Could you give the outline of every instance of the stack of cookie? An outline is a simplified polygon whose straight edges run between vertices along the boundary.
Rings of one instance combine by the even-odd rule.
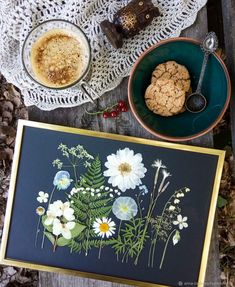
[[[184,105],[186,96],[190,90],[191,82],[189,72],[185,66],[181,65],[174,61],[168,61],[157,66],[153,72],[152,75],[151,83],[146,90],[145,95],[145,101],[148,108],[155,113],[162,116],[172,116],[180,113],[185,111]]]

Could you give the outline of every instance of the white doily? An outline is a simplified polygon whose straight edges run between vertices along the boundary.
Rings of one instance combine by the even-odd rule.
[[[60,107],[71,107],[90,101],[80,91],[78,88],[72,88],[60,91],[50,90],[42,87],[34,83],[27,75],[23,68],[21,61],[21,50],[23,42],[30,30],[42,21],[56,18],[68,20],[80,26],[89,38],[93,52],[92,73],[89,83],[94,90],[100,95],[107,91],[116,87],[121,81],[123,77],[128,76],[131,68],[138,57],[143,51],[152,45],[163,39],[179,36],[181,31],[194,23],[198,11],[206,4],[207,0],[153,0],[154,5],[158,7],[162,15],[154,20],[151,25],[139,34],[131,39],[126,40],[122,48],[117,50],[114,49],[103,34],[99,26],[100,22],[105,19],[112,21],[113,15],[117,10],[126,5],[130,1],[124,0],[16,0],[0,0],[0,70],[7,80],[12,83],[20,89],[24,97],[24,101],[27,106],[34,105],[44,110],[51,110]]]

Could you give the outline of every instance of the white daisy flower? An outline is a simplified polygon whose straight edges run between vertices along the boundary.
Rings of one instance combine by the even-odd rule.
[[[109,195],[112,199],[114,196],[111,192]]]
[[[101,190],[105,188],[104,187],[103,184],[100,188]]]
[[[86,194],[86,191],[83,191],[82,194]]]
[[[188,227],[188,223],[185,221],[187,221],[187,217],[182,217],[182,216],[180,213],[177,217],[177,220],[173,221],[174,226],[175,225],[179,225],[179,229],[182,230],[183,228],[187,228]]]
[[[92,191],[91,194],[91,196],[94,196],[95,195]]]
[[[49,194],[42,191],[39,191],[37,199],[38,202],[42,203],[46,203],[48,201],[49,195]]]
[[[175,206],[171,206],[173,205],[169,206],[169,211],[174,211],[175,210]]]
[[[118,187],[123,193],[128,189],[133,189],[141,183],[141,178],[144,177],[147,170],[142,162],[143,159],[141,153],[134,154],[134,151],[127,148],[117,150],[116,154],[112,154],[108,156],[105,165],[107,169],[104,173],[104,177],[109,177],[108,182],[110,184],[114,187]]]
[[[91,188],[91,192],[95,192],[95,189],[93,188]]]
[[[100,189],[96,189],[96,192],[100,192]]]
[[[88,187],[85,189],[88,191],[91,189]]]
[[[121,192],[118,192],[117,195],[120,196],[121,194]]]
[[[38,206],[36,209],[36,213],[40,216],[42,216],[45,212],[45,208],[41,206]]]
[[[179,199],[175,199],[174,202],[174,204],[177,204],[181,201]]]
[[[190,192],[190,188],[185,188],[185,192]]]
[[[101,193],[98,193],[97,196],[100,197],[101,195]]]
[[[93,229],[95,233],[99,236],[103,238],[106,236],[108,239],[113,234],[115,233],[116,225],[114,222],[110,217],[109,219],[104,217],[102,219],[98,218],[94,221],[93,225]]]
[[[114,192],[117,193],[118,193],[118,189],[115,189]]]
[[[70,239],[72,238],[71,230],[75,227],[76,223],[71,221],[66,223],[61,223],[59,219],[55,219],[53,223],[52,233],[57,236],[59,236],[61,233],[64,238],[69,240]]]
[[[105,187],[105,191],[108,191],[109,189],[109,187]]]

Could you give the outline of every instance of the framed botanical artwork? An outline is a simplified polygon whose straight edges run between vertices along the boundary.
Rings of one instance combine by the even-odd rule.
[[[209,247],[219,186],[224,159],[224,151],[168,143],[84,130],[26,121],[19,121],[9,195],[1,251],[1,264],[34,268],[40,270],[69,273],[98,279],[142,286],[178,286],[179,282],[204,282]]]

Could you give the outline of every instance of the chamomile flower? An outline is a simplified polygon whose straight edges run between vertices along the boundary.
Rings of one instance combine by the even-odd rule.
[[[110,218],[109,219],[104,217],[101,219],[102,218],[98,218],[94,221],[93,225],[93,229],[95,233],[99,236],[103,238],[106,236],[106,238],[108,238],[114,234],[116,229],[116,225],[114,221]]]

